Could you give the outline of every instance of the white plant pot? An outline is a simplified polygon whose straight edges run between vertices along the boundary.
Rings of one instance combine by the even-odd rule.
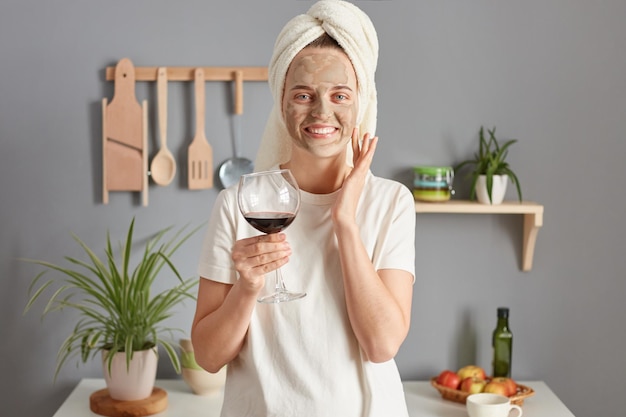
[[[477,198],[480,203],[490,205],[497,205],[502,203],[505,195],[508,182],[508,175],[493,175],[492,192],[492,197],[490,202],[486,184],[486,178],[484,175],[480,175],[477,180],[475,189]]]
[[[132,401],[141,400],[149,397],[152,393],[155,384],[158,360],[157,348],[134,352],[129,368],[126,367],[126,352],[119,352],[114,355],[110,370],[109,370],[106,358],[108,351],[103,351],[102,355],[103,363],[103,372],[109,394],[112,399],[123,401]]]

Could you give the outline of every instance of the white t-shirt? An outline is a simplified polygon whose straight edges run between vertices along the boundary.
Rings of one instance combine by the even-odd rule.
[[[290,261],[281,268],[287,289],[307,293],[306,298],[279,304],[257,304],[252,316],[245,342],[239,355],[229,364],[222,417],[288,417],[297,416],[386,417],[408,417],[401,380],[394,360],[376,364],[365,359],[351,327],[346,308],[339,254],[331,220],[331,207],[338,193],[321,195],[301,192],[301,208],[295,220],[285,231],[292,250]],[[397,182],[376,177],[369,172],[356,214],[363,243],[376,269],[400,269],[414,274],[415,201],[409,189]],[[211,215],[198,269],[199,276],[220,282],[232,284],[238,279],[230,257],[235,240],[260,234],[245,221],[238,209],[236,195],[237,186],[221,191]],[[273,287],[274,277],[273,273],[266,275],[266,291]]]

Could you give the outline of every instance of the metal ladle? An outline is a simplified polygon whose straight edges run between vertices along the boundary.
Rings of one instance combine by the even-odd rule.
[[[241,119],[243,111],[243,72],[240,70],[234,72],[235,88],[233,126],[234,136],[233,143],[234,157],[227,159],[220,165],[218,173],[223,188],[227,188],[232,185],[237,184],[241,175],[253,172],[254,168],[253,162],[246,158],[238,156],[238,148],[241,132]]]

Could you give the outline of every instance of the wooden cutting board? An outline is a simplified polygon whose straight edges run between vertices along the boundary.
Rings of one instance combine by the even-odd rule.
[[[107,105],[107,98],[103,99],[103,203],[107,205],[109,191],[141,191],[143,195],[143,206],[147,205],[147,113],[147,101],[140,105],[135,96],[135,69],[130,59],[124,58],[115,66],[114,97]]]
[[[90,397],[90,410],[97,414],[109,417],[141,417],[156,414],[166,409],[168,404],[167,397],[167,392],[161,388],[155,387],[150,397],[142,400],[130,401],[125,401],[115,400],[110,397],[108,389],[104,389],[94,392]]]

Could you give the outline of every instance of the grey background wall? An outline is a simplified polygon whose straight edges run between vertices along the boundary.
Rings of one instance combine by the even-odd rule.
[[[490,336],[497,306],[509,305],[515,338],[513,374],[518,379],[544,379],[576,416],[623,416],[622,391],[626,366],[623,350],[626,343],[626,225],[623,219],[626,197],[622,190],[626,149],[626,53],[626,3],[620,0],[439,1],[356,1],[376,23],[382,49],[377,77],[380,107],[377,133],[381,139],[372,170],[378,175],[410,183],[412,166],[420,164],[452,164],[474,153],[479,126],[497,126],[498,137],[520,139],[511,150],[510,161],[522,184],[525,198],[545,205],[544,227],[539,231],[533,270],[520,272],[522,216],[456,215],[431,214],[417,216],[416,267],[412,329],[397,358],[404,379],[426,379],[444,369],[472,363],[490,367]],[[114,193],[108,206],[101,203],[101,98],[112,98],[113,85],[104,80],[104,68],[127,56],[138,66],[267,66],[276,34],[287,20],[308,8],[312,1],[278,0],[197,1],[113,0],[107,2],[6,0],[0,4],[0,183],[1,196],[0,281],[1,360],[0,399],[4,416],[51,416],[81,377],[101,377],[98,361],[63,368],[55,385],[52,381],[56,351],[72,327],[74,316],[70,312],[47,317],[42,323],[37,312],[22,316],[30,280],[39,270],[16,259],[26,257],[62,262],[63,256],[81,254],[69,235],[72,231],[101,252],[106,230],[119,239],[133,216],[137,218],[137,234],[142,238],[167,225],[199,224],[206,219],[219,190],[188,191],[183,173],[186,148],[194,133],[192,84],[169,83],[169,144],[179,163],[179,175],[169,187],[150,186],[148,208],[140,207],[137,195]],[[207,136],[213,145],[215,165],[232,155],[229,83],[207,83]],[[246,83],[242,155],[254,158],[271,100],[266,83]],[[150,100],[151,157],[157,148],[156,84],[138,83],[137,98]],[[195,236],[175,258],[184,276],[194,276],[201,235]],[[194,306],[186,303],[171,322],[188,334]],[[161,361],[159,377],[178,377],[166,361]],[[458,181],[459,196],[467,196],[467,183]]]

